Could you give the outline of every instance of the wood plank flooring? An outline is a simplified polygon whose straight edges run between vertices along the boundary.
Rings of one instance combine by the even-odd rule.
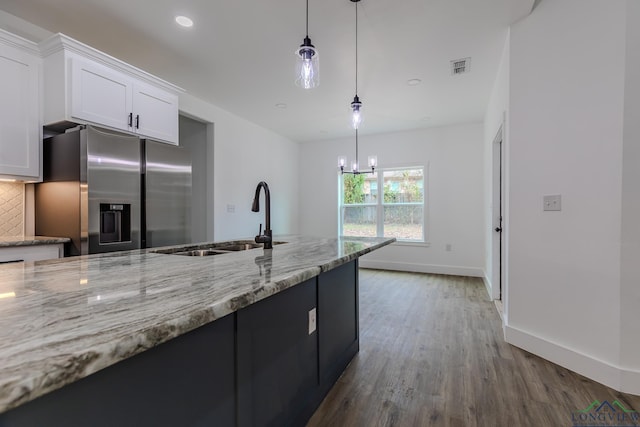
[[[595,400],[619,401],[626,407],[640,411],[640,397],[620,393],[508,344],[504,341],[500,318],[480,278],[381,271],[360,269],[360,351],[308,423],[308,427],[325,426],[469,426],[513,427],[526,426],[573,426],[572,413],[585,408]]]

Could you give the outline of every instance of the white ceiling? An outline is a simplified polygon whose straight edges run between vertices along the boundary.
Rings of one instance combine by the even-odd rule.
[[[349,108],[355,89],[355,3],[348,0],[309,0],[309,36],[320,53],[320,87],[306,91],[294,85],[295,50],[305,36],[305,0],[299,0],[87,0],[1,0],[0,9],[53,32],[61,32],[178,85],[196,96],[296,141],[314,141],[351,135]],[[530,13],[535,0],[361,0],[359,4],[359,94],[364,106],[361,134],[379,133],[482,120],[496,74],[508,26]],[[471,57],[471,73],[452,77],[449,60]],[[192,29],[178,28],[173,19],[179,14],[190,16],[196,22]],[[407,86],[408,79],[422,79],[419,86]],[[287,109],[276,108],[279,103],[287,104]]]

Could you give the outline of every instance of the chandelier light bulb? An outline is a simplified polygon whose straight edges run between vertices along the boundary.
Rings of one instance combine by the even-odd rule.
[[[377,156],[375,155],[372,155],[368,156],[368,166],[373,169],[374,168],[377,166]]]
[[[338,165],[341,169],[345,167],[346,166],[347,160],[346,156],[339,156],[338,159]]]

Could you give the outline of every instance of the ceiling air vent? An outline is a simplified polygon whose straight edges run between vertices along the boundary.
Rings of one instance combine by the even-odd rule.
[[[468,58],[464,58],[450,61],[451,67],[451,75],[457,75],[470,72],[470,63],[471,57],[466,57]]]

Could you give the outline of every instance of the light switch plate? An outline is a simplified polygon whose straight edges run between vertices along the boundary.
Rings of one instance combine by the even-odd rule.
[[[235,213],[235,205],[233,204],[227,204],[227,212],[230,213]]]
[[[544,196],[543,197],[543,211],[561,211],[561,195],[546,195]]]
[[[317,327],[316,308],[314,308],[308,312],[308,334],[310,335],[314,332],[315,332]]]

